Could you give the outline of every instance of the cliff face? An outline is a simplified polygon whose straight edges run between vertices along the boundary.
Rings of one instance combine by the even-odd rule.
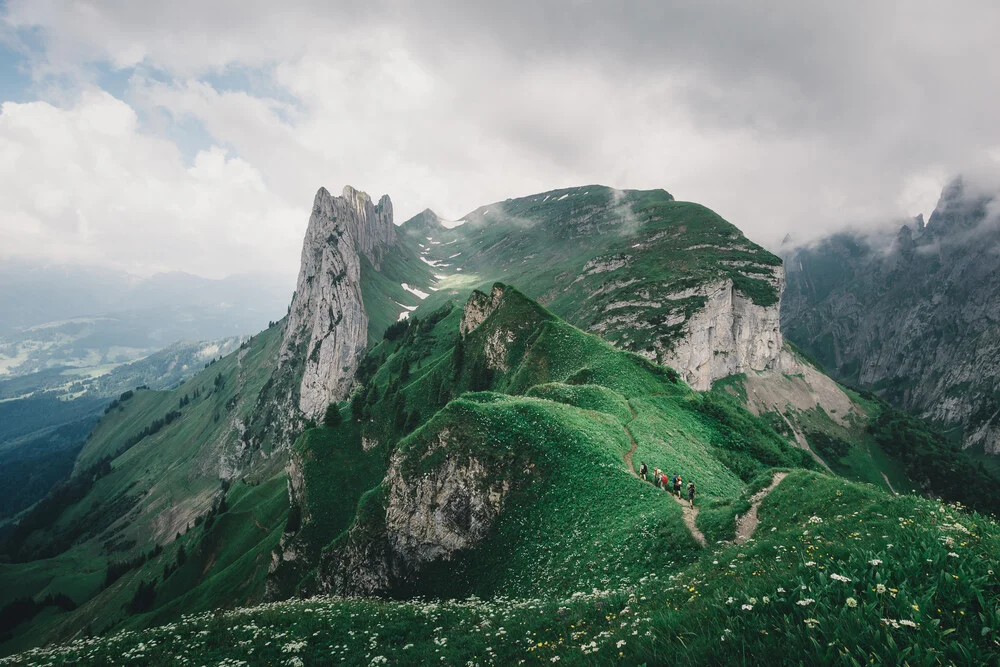
[[[683,335],[670,347],[657,345],[651,358],[678,371],[692,389],[709,390],[714,381],[733,374],[776,369],[783,343],[780,328],[780,304],[765,306],[756,304],[736,290],[732,281],[728,279],[698,288],[691,293],[705,298],[705,305],[684,322]],[[778,266],[773,272],[775,288],[779,290],[783,287],[783,273]]]
[[[424,568],[432,564],[449,561],[464,551],[473,548],[486,538],[501,512],[512,485],[490,460],[465,454],[457,436],[445,425],[420,443],[416,450],[394,455],[383,484],[385,497],[382,505],[352,527],[346,539],[322,553],[317,571],[317,591],[345,595],[386,595],[406,590]],[[440,460],[420,474],[413,474],[412,465],[424,465],[431,458]],[[441,457],[435,457],[442,452],[450,452]]]
[[[297,408],[308,417],[317,417],[331,401],[341,400],[347,393],[367,342],[368,320],[361,293],[361,257],[365,256],[377,270],[387,248],[396,242],[390,199],[384,195],[376,206],[367,195],[348,186],[341,197],[335,197],[322,187],[316,195],[303,247],[300,271],[279,357],[279,369],[305,359],[297,394]]]
[[[819,360],[836,379],[871,389],[897,405],[960,430],[964,445],[980,447],[990,453],[1000,453],[1000,397],[995,390],[1000,376],[1000,290],[1000,227],[994,214],[993,196],[972,192],[958,179],[945,190],[937,207],[925,226],[922,219],[904,227],[894,238],[874,239],[845,234],[832,237],[811,248],[799,250],[786,257],[787,281],[781,322],[786,336]]]

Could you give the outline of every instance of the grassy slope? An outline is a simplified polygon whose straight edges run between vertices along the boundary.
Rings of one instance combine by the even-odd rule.
[[[55,536],[80,534],[73,546],[58,556],[26,563],[0,564],[0,580],[12,583],[0,589],[0,606],[20,595],[68,594],[80,607],[77,611],[43,616],[16,629],[14,640],[2,646],[4,651],[72,635],[88,627],[98,632],[124,619],[122,605],[128,602],[140,581],[162,577],[163,567],[176,553],[175,537],[211,508],[221,494],[217,471],[220,443],[229,435],[234,417],[248,415],[258,392],[266,381],[280,341],[281,327],[274,327],[255,337],[248,348],[222,359],[172,391],[141,391],[104,417],[78,458],[77,471],[121,449],[127,438],[170,411],[179,409],[183,416],[115,457],[111,464],[111,473],[98,479],[83,501],[67,507],[45,533],[34,534],[28,544],[38,545]],[[190,575],[184,587],[165,583],[158,594],[158,605],[187,594],[186,600],[168,605],[172,612],[209,608],[220,600],[233,602],[259,599],[271,549],[276,544],[287,508],[284,473],[262,465],[251,500],[241,500],[241,484],[230,490],[229,503],[233,509],[206,532],[197,527],[182,539],[194,564],[204,552],[199,571]],[[133,559],[155,544],[165,545],[164,554],[123,576],[108,589],[102,588],[108,562]],[[178,402],[186,394],[192,396],[197,388],[202,394],[181,409]],[[237,502],[246,505],[246,511],[236,511]],[[183,570],[174,574],[178,581],[185,576]],[[234,594],[220,596],[228,588]]]
[[[189,618],[169,627],[38,651],[22,657],[24,664],[40,664],[51,659],[83,659],[94,664],[117,664],[130,658],[149,664],[175,664],[179,656],[208,663],[228,657],[265,663],[286,662],[295,655],[308,663],[332,658],[347,664],[371,664],[376,655],[407,663],[430,662],[496,664],[547,662],[558,656],[561,664],[750,664],[767,656],[768,663],[798,664],[803,655],[814,663],[988,664],[995,661],[999,622],[1000,529],[993,521],[914,496],[893,497],[878,488],[802,470],[789,476],[762,504],[756,540],[741,546],[721,545],[673,572],[650,563],[644,577],[624,586],[557,597],[440,602],[319,599],[293,601]]]
[[[693,203],[677,202],[665,191],[618,191],[602,186],[584,186],[495,203],[467,214],[463,225],[450,230],[428,223],[424,214],[403,225],[404,236],[417,253],[438,264],[432,272],[444,277],[432,285],[441,289],[426,300],[425,308],[432,310],[448,299],[463,301],[470,291],[501,280],[515,283],[525,294],[542,302],[554,312],[583,329],[603,330],[606,338],[621,347],[635,351],[649,350],[653,340],[669,340],[681,334],[681,324],[667,324],[671,316],[688,316],[703,305],[703,298],[695,296],[667,301],[664,296],[722,278],[732,278],[739,289],[759,303],[776,304],[778,294],[765,280],[781,260],[745,238],[739,230],[709,209]],[[587,264],[594,260],[614,268],[600,269]]]
[[[453,310],[430,328],[415,320],[401,339],[371,352],[383,365],[371,376],[379,400],[366,407],[360,434],[341,426],[341,437],[359,440],[363,435],[402,452],[404,470],[414,475],[433,470],[446,459],[478,458],[517,489],[487,541],[455,562],[423,572],[407,593],[442,595],[522,595],[540,591],[558,595],[583,587],[619,586],[640,576],[651,566],[668,568],[693,557],[697,548],[682,520],[680,507],[655,488],[633,477],[623,458],[636,440],[635,462],[672,469],[697,482],[703,502],[738,500],[749,480],[767,467],[810,464],[766,425],[724,397],[704,398],[688,389],[667,370],[572,327],[511,288],[505,288],[504,304],[460,344],[464,351],[459,363],[454,347],[460,309]],[[493,371],[486,392],[461,393],[476,388],[474,374],[485,365],[483,348],[499,335],[505,342],[505,372]],[[317,531],[314,540],[337,545],[338,531]],[[394,415],[418,415],[419,428],[402,426]],[[410,365],[408,382],[399,383],[403,365]],[[437,434],[446,432],[450,445],[441,448]],[[727,434],[736,427],[745,435],[737,441]],[[325,481],[307,476],[307,488]],[[442,400],[441,386],[449,390]]]

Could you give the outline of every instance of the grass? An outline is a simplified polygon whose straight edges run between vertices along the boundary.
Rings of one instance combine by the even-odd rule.
[[[998,528],[993,521],[952,506],[910,496],[894,497],[877,488],[814,472],[793,472],[763,501],[756,538],[743,546],[722,545],[671,571],[651,564],[644,575],[623,585],[556,596],[527,595],[518,598],[393,601],[321,597],[237,609],[219,614],[189,615],[170,625],[40,649],[16,657],[17,664],[77,661],[99,665],[132,661],[155,665],[193,662],[221,664],[306,664],[331,661],[360,665],[395,663],[553,664],[753,664],[765,656],[771,664],[799,664],[802,656],[817,664],[989,664],[995,661],[1000,615]]]

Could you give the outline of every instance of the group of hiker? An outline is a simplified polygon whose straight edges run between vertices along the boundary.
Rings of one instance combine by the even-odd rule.
[[[646,481],[651,481],[656,487],[672,493],[678,498],[682,498],[683,479],[680,474],[669,476],[664,472],[658,468],[654,469],[652,479],[647,479],[648,471],[647,465],[643,462],[640,462],[639,476]],[[686,487],[687,498],[693,508],[695,496],[695,486],[693,481],[690,481]]]

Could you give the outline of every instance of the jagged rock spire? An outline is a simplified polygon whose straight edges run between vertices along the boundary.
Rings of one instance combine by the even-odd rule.
[[[280,367],[303,367],[297,407],[308,417],[317,417],[330,402],[343,399],[347,394],[366,345],[368,322],[361,291],[361,256],[365,257],[378,270],[387,249],[397,242],[391,200],[385,195],[375,205],[367,194],[347,185],[341,197],[334,197],[324,188],[320,188],[316,195],[304,242],[299,276],[279,357]]]

